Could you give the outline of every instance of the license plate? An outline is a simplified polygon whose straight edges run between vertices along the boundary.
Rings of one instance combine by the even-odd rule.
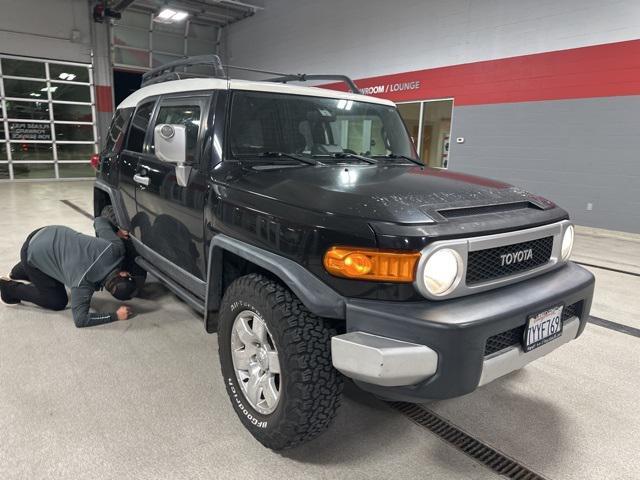
[[[563,306],[557,306],[530,316],[529,315],[525,332],[523,344],[524,351],[527,352],[539,347],[561,336],[562,334],[562,314]]]

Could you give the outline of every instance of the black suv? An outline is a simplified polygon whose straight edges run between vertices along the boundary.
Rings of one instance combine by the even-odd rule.
[[[118,226],[130,230],[138,265],[155,276],[203,316],[207,333],[217,332],[222,375],[233,406],[243,424],[263,445],[277,450],[292,447],[323,433],[337,412],[344,374],[365,390],[384,398],[411,402],[459,396],[523,366],[582,334],[593,298],[594,280],[590,273],[569,261],[574,233],[566,212],[551,202],[504,183],[422,166],[394,103],[353,93],[286,84],[311,77],[284,77],[261,82],[226,79],[217,58],[208,58],[216,67],[216,76],[191,78],[182,70],[204,59],[175,62],[145,74],[142,87],[118,106],[99,165],[94,194],[95,214],[114,215]]]

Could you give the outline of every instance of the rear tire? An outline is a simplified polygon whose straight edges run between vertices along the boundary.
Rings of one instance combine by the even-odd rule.
[[[332,366],[330,347],[331,337],[337,333],[328,320],[315,316],[287,289],[278,283],[259,274],[250,274],[234,281],[226,290],[219,314],[218,342],[221,367],[227,392],[238,417],[257,440],[270,449],[281,450],[294,447],[315,438],[326,430],[335,416],[339,407],[342,388],[342,377]],[[268,374],[273,381],[270,388],[265,387],[256,394],[249,383],[264,385]],[[253,338],[254,330],[261,321],[266,328],[266,335],[261,331]],[[267,340],[252,343],[251,339],[259,337]],[[247,366],[245,371],[239,358],[244,358]],[[248,342],[239,343],[240,335]],[[259,352],[251,357],[252,350]],[[258,372],[250,377],[249,372]]]
[[[117,227],[117,221],[116,217],[115,212],[112,205],[106,205],[102,210],[100,215],[110,221],[111,224]]]

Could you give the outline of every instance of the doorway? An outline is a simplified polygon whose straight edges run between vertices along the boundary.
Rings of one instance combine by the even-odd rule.
[[[117,70],[113,69],[113,78],[114,100],[116,107],[132,93],[140,88],[142,73],[126,70]]]
[[[451,122],[453,107],[453,99],[444,99],[418,102],[403,103],[398,105],[401,116],[405,122],[419,154],[425,166],[437,168],[448,168],[449,162],[449,148],[451,129]]]

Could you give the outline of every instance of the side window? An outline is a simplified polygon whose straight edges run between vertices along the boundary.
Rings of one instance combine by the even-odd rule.
[[[185,100],[185,103],[177,104],[173,101],[169,104],[161,105],[158,112],[154,126],[165,124],[182,125],[186,126],[186,157],[188,162],[194,162],[197,158],[196,151],[201,120],[202,105],[199,101]],[[154,152],[153,138],[151,141],[150,151]]]
[[[154,107],[156,101],[150,101],[139,106],[132,120],[126,147],[128,150],[141,153],[143,152],[144,141],[146,133]]]
[[[107,135],[104,153],[109,153],[115,151],[119,151],[122,145],[126,132],[125,128],[128,121],[132,114],[133,109],[131,108],[117,110],[112,121]]]

